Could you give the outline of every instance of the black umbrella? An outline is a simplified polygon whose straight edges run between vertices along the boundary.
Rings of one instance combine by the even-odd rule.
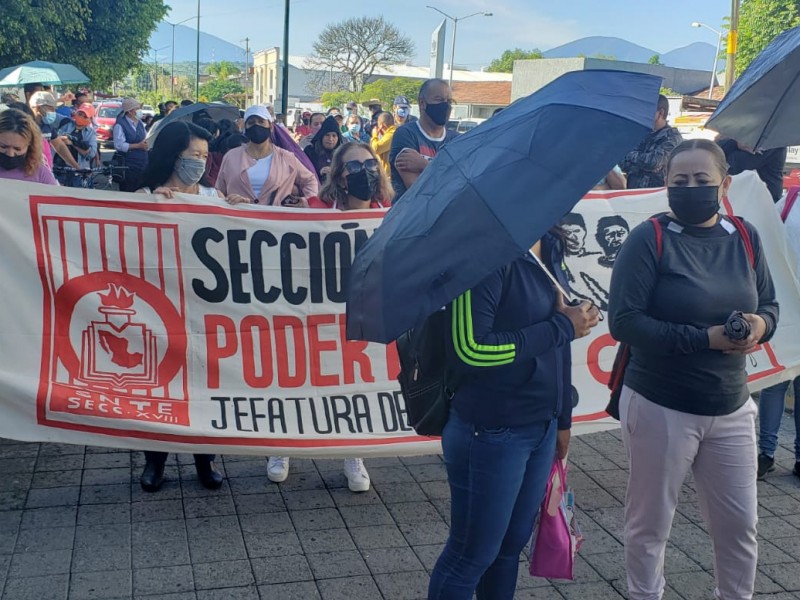
[[[234,121],[239,118],[240,114],[237,106],[224,103],[208,103],[199,102],[189,105],[177,108],[165,117],[156,122],[149,131],[146,140],[151,148],[164,125],[179,120],[194,122],[201,118],[209,118],[215,121],[223,119],[228,119]]]
[[[499,268],[522,255],[651,130],[662,78],[636,73],[597,70],[568,73],[445,146],[412,187],[403,195],[355,258],[351,272],[347,309],[347,333],[350,338],[388,343]]]
[[[734,84],[705,126],[754,149],[772,149],[800,144],[800,26],[782,33],[758,55]]]

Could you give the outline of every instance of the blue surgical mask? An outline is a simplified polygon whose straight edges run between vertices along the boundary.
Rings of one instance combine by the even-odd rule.
[[[141,120],[143,116],[143,111],[140,109],[135,112],[137,120]]]
[[[350,133],[354,134],[359,133],[361,129],[361,125],[357,123],[356,123],[349,125],[349,129]]]
[[[57,118],[57,112],[47,112],[42,115],[42,121],[44,124],[51,125],[55,123]]]
[[[398,108],[397,110],[397,114],[400,118],[404,119],[408,117],[411,111],[407,108]]]

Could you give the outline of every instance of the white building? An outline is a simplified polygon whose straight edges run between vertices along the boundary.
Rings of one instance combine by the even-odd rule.
[[[255,103],[271,103],[278,107],[281,102],[282,71],[283,63],[280,57],[280,49],[275,47],[253,53],[253,97]],[[329,73],[315,72],[307,67],[306,57],[289,55],[289,75],[288,106],[293,106],[299,103],[311,103],[319,100],[318,96],[308,89],[312,79],[321,78],[324,82],[324,76],[329,74],[331,91],[340,91],[338,87],[334,89],[335,72]],[[462,84],[479,83],[507,82],[509,99],[500,105],[496,96],[486,106],[496,107],[506,105],[510,102],[510,90],[511,74],[461,70],[455,69],[453,73],[454,88],[456,83]],[[383,78],[392,78],[429,79],[429,66],[394,65],[387,67],[378,67],[368,82]],[[468,110],[473,117],[484,111],[471,108]],[[444,69],[443,78],[448,79],[450,75],[448,68]]]

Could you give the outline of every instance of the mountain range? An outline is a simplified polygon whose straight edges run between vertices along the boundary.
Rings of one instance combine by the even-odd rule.
[[[544,52],[545,58],[565,58],[581,56],[613,57],[618,60],[643,63],[647,63],[653,55],[658,55],[662,64],[673,67],[709,71],[712,65],[715,51],[714,45],[703,42],[698,42],[661,54],[655,51],[616,37],[593,36],[579,39]],[[200,63],[208,63],[222,61],[230,61],[236,63],[244,63],[245,52],[243,47],[207,33],[201,31],[200,48]],[[175,28],[175,63],[194,62],[196,55],[196,29],[178,24]],[[173,30],[170,24],[162,22],[150,37],[150,48],[158,49],[157,58],[162,65],[171,61],[171,51]],[[151,63],[154,59],[155,54],[151,50],[148,59]],[[720,61],[720,70],[724,65],[724,61]],[[252,52],[262,48],[251,48]]]
[[[243,64],[245,60],[245,53],[244,44],[239,46],[216,36],[200,31],[200,63],[208,63],[226,61]],[[196,61],[197,39],[197,30],[183,25],[175,25],[175,63],[192,62]],[[173,26],[165,22],[161,22],[151,36],[149,41],[151,49],[159,49],[157,54],[158,62],[162,64],[170,63],[172,56],[172,44]],[[154,54],[151,50],[147,58],[148,62],[154,62]]]
[[[712,67],[716,50],[713,45],[703,42],[696,42],[684,47],[678,48],[662,54],[654,50],[635,44],[623,39],[612,37],[593,36],[576,40],[544,52],[545,58],[565,58],[581,56],[588,56],[612,57],[618,60],[642,63],[647,63],[654,55],[658,55],[661,63],[667,66],[679,68],[710,71]],[[724,61],[720,61],[718,68],[724,67]]]

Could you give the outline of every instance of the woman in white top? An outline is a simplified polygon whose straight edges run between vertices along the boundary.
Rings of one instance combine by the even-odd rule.
[[[214,187],[209,186],[205,178],[205,168],[209,152],[209,142],[212,137],[208,131],[192,123],[181,121],[176,121],[164,126],[149,153],[149,162],[141,181],[142,187],[137,192],[159,194],[171,199],[176,192],[218,198],[222,197]],[[244,200],[233,197],[228,201],[235,202]]]
[[[232,194],[247,198],[246,202],[267,206],[282,206],[307,207],[308,198],[316,196],[319,188],[317,177],[302,163],[292,151],[277,147],[274,143],[273,120],[266,107],[256,105],[248,108],[244,115],[245,135],[249,142],[226,153],[220,167],[215,187],[227,197]]]

